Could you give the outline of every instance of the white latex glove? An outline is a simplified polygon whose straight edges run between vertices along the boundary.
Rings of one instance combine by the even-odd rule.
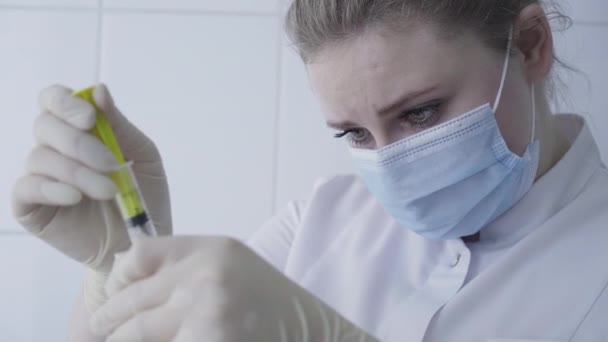
[[[118,259],[107,283],[107,291],[110,298],[91,318],[91,330],[103,336],[109,336],[107,342],[129,341],[164,342],[226,341],[235,342],[263,341],[267,342],[282,341],[319,342],[376,341],[305,290],[294,283],[238,241],[226,238],[176,237],[155,239],[144,238],[135,242],[129,251]]]
[[[52,86],[41,91],[39,98],[41,113],[34,124],[34,134],[37,144],[27,160],[25,175],[16,182],[13,193],[13,210],[15,216],[25,229],[71,258],[84,264],[92,270],[85,284],[85,302],[90,309],[103,300],[103,288],[107,274],[112,266],[114,254],[129,248],[130,242],[124,223],[113,199],[117,189],[105,173],[117,167],[115,159],[108,149],[95,137],[88,132],[95,125],[95,111],[92,105],[81,99],[72,96],[72,90],[59,86]],[[115,106],[105,85],[98,85],[94,92],[94,99],[99,108],[107,115],[126,158],[134,161],[133,169],[154,222],[160,234],[172,234],[168,187],[160,156],[154,144],[125,118]]]

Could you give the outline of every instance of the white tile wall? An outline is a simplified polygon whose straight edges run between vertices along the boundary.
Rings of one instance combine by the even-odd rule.
[[[288,42],[284,41],[283,46],[279,128],[277,190],[277,206],[282,206],[289,200],[303,198],[310,190],[315,180],[321,177],[332,174],[350,172],[354,170],[344,141],[338,141],[331,136],[336,133],[325,126],[323,117],[318,103],[315,99],[307,80],[306,72],[301,60]]]
[[[221,1],[213,0],[175,0],[171,1],[163,0],[104,0],[104,6],[108,8],[138,9],[169,10],[186,10],[221,11],[251,12],[258,13],[276,13],[278,4],[278,0],[225,0]]]
[[[10,122],[10,129],[5,127],[0,137],[0,153],[3,157],[0,186],[0,230],[18,230],[10,214],[9,196],[13,181],[22,173],[23,161],[33,141],[31,133],[32,120],[39,114],[37,95],[42,87],[54,83],[71,84],[75,86],[89,84],[95,80],[96,42],[97,15],[93,12],[71,11],[0,10],[0,44],[2,65],[0,69],[0,93],[4,94],[0,103],[0,115],[6,124]]]
[[[579,24],[575,24],[572,28],[562,34],[556,34],[556,46],[557,54],[565,63],[578,69],[577,73],[561,69],[560,73],[563,82],[560,100],[560,108],[562,112],[575,112],[584,114],[592,124],[592,130],[602,149],[604,160],[608,161],[608,138],[605,133],[608,128],[608,86],[608,68],[606,64],[608,57],[608,44],[598,44],[598,39],[604,39],[608,34],[608,26]]]
[[[96,8],[98,5],[100,0],[0,0],[0,6],[13,7],[58,7],[62,8],[65,7],[90,8]]]
[[[561,0],[557,3],[562,3],[568,14],[572,16],[576,21],[583,22],[591,22],[604,24],[608,24],[608,2],[604,0],[577,0],[567,1]]]
[[[276,107],[276,78],[278,59],[277,18],[222,16],[201,16],[158,14],[111,13],[105,16],[101,79],[108,82],[124,112],[154,138],[163,153],[170,180],[173,201],[174,225],[178,233],[248,235],[264,221],[272,212]]]
[[[0,136],[0,154],[6,162],[0,174],[0,231],[20,231],[10,216],[8,194],[30,144],[31,121],[37,115],[36,94],[41,87],[56,82],[79,88],[95,82],[97,67],[101,69],[101,79],[109,84],[121,108],[157,142],[165,157],[171,184],[177,233],[248,235],[276,208],[290,199],[304,197],[316,177],[335,172],[350,172],[352,167],[342,143],[333,140],[324,126],[319,108],[308,87],[303,66],[288,45],[280,40],[277,0],[174,0],[104,0],[103,5],[110,10],[103,13],[101,50],[97,51],[97,0],[0,0],[0,81],[0,116],[11,125]],[[70,308],[80,285],[82,269],[35,239],[24,235],[0,233],[0,259],[3,272],[0,285],[0,341],[63,341]],[[605,154],[608,150],[608,138],[604,133],[608,128],[607,69],[604,63],[608,56],[605,38],[608,33],[606,2],[602,0],[576,0],[569,11],[578,24],[558,42],[560,55],[588,74],[592,88],[588,92],[579,76],[567,80],[571,102],[567,109],[592,114],[596,134]]]

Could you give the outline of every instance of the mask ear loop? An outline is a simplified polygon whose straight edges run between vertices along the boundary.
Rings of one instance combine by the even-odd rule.
[[[510,27],[509,36],[507,50],[501,78],[500,85],[494,104],[493,109],[496,114],[497,109],[500,103],[505,83],[509,65],[512,45],[513,35],[513,26]]]
[[[502,92],[503,92],[509,65],[510,59],[510,55],[512,47],[513,39],[513,25],[510,27],[507,51],[504,64],[499,88],[497,96],[494,103],[493,110],[495,114],[502,98]],[[533,83],[531,86],[532,116],[530,145],[534,142],[536,126],[536,107],[535,86]]]
[[[536,126],[536,107],[535,88],[535,84],[531,84],[531,90],[532,110],[532,116],[531,133],[530,144],[534,143]]]

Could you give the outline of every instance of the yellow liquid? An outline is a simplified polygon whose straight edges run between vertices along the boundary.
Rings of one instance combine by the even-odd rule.
[[[130,168],[126,163],[125,159],[110,124],[105,115],[97,106],[94,101],[93,94],[94,87],[90,87],[74,93],[73,95],[81,98],[92,104],[96,110],[96,123],[91,133],[100,139],[110,150],[120,165],[126,166],[117,171],[111,172],[110,176],[119,190],[118,201],[121,211],[125,219],[137,216],[145,212],[139,192],[132,179]]]

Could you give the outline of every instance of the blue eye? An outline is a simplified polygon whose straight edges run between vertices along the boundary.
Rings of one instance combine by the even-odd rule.
[[[357,146],[364,144],[369,137],[368,133],[365,129],[359,128],[354,128],[352,129],[348,129],[334,135],[335,138],[341,138],[346,137],[346,138],[350,145]]]
[[[429,127],[436,123],[440,117],[439,110],[438,110],[442,103],[437,102],[407,111],[402,114],[401,119],[406,121],[413,127],[419,129],[424,129]]]

